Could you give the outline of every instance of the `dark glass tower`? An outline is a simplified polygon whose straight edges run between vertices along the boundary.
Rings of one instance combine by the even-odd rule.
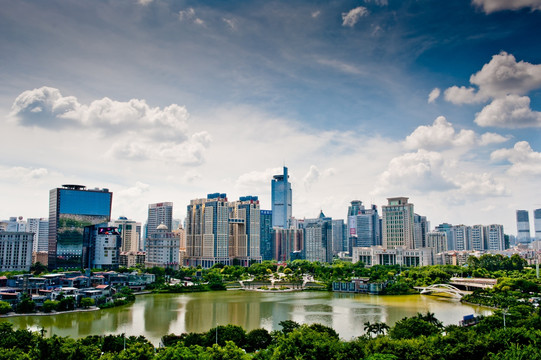
[[[112,193],[107,189],[98,189],[88,190],[82,185],[63,185],[62,188],[50,189],[49,214],[48,263],[49,270],[60,268],[67,269],[81,268],[83,264],[83,237],[84,227],[110,221],[112,201]]]
[[[274,175],[271,184],[272,217],[272,226],[275,227],[288,228],[292,213],[292,193],[291,184],[288,180],[288,171],[287,167],[283,167],[283,175]]]

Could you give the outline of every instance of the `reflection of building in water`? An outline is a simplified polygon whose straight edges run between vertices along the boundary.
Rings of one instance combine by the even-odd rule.
[[[155,337],[161,338],[161,336],[169,333],[171,323],[177,320],[178,316],[178,303],[173,297],[165,297],[153,295],[153,296],[145,296],[145,303],[143,319],[144,319],[144,328],[146,332],[150,333]],[[168,328],[164,330],[163,325],[168,323]]]

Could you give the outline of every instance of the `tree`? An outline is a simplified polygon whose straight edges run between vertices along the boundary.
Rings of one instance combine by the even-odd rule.
[[[287,335],[287,334],[300,327],[300,324],[292,320],[286,320],[279,322],[279,325],[282,326],[282,332]]]
[[[213,344],[217,342],[219,346],[225,346],[227,341],[231,341],[240,347],[244,347],[246,343],[246,333],[244,329],[240,326],[228,324],[230,325],[220,325],[216,328],[213,328],[208,331],[206,337],[206,342],[207,346],[211,346]]]
[[[27,294],[24,294],[21,299],[21,300],[17,305],[16,309],[18,314],[19,313],[29,313],[34,312],[35,308],[35,304],[31,297]]]
[[[48,270],[47,266],[42,264],[41,262],[36,262],[35,264],[31,265],[30,270],[34,275],[39,275],[39,274],[47,272]]]
[[[411,318],[404,318],[396,323],[389,331],[389,335],[394,339],[410,339],[418,337],[423,335],[428,336],[438,334],[440,333],[440,329],[436,326],[418,317],[413,317]]]
[[[255,329],[249,332],[246,337],[246,351],[251,352],[262,349],[266,349],[270,344],[272,340],[271,336],[267,330],[262,328],[258,328],[260,329]]]
[[[80,300],[80,306],[84,308],[89,308],[89,307],[94,305],[95,303],[94,299],[87,297],[85,297]]]
[[[52,311],[56,310],[59,302],[54,300],[45,300],[41,309],[43,312],[48,313],[52,312]]]
[[[10,304],[4,301],[0,301],[0,314],[2,314],[2,315],[7,313],[13,311],[13,310]]]

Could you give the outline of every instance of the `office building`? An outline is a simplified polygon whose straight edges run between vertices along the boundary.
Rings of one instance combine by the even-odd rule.
[[[48,236],[49,226],[48,219],[44,218],[28,218],[27,221],[27,231],[33,233],[34,233],[33,252],[48,252]]]
[[[48,265],[49,269],[63,268],[68,269],[81,268],[83,261],[83,233],[85,226],[93,225],[110,221],[112,201],[112,193],[107,189],[87,189],[82,185],[63,185],[62,188],[50,189],[49,216],[48,253]]]
[[[464,225],[457,225],[453,227],[453,231],[454,241],[456,245],[456,251],[472,250],[471,243],[471,227]]]
[[[434,253],[435,254],[447,251],[447,236],[445,232],[442,232],[434,231],[432,232],[428,232],[426,235],[427,242],[426,245],[427,248],[432,248]]]
[[[314,219],[304,219],[304,259],[310,261],[315,261],[331,263],[333,259],[332,242],[332,218],[326,217],[321,210],[319,217]]]
[[[453,229],[453,225],[448,223],[442,223],[435,227],[435,231],[442,232],[446,234],[447,244],[447,250],[456,250],[456,246],[454,240]]]
[[[271,184],[272,219],[272,227],[289,228],[290,226],[289,222],[292,216],[292,193],[291,184],[289,181],[288,168],[283,166],[283,174],[279,175],[274,175]]]
[[[340,252],[348,251],[347,244],[347,225],[345,224],[343,219],[332,220],[332,246],[333,254],[337,254]]]
[[[272,216],[272,210],[260,210],[260,254],[263,260],[273,260],[273,239]]]
[[[414,208],[413,204],[409,203],[407,197],[397,197],[393,198],[388,198],[388,205],[382,206],[382,222],[383,248],[393,248],[401,246],[411,250],[414,246]]]
[[[186,227],[186,265],[191,266],[201,266],[208,269],[218,262],[225,265],[231,265],[229,254],[229,204],[225,193],[215,193],[213,194],[208,194],[206,198],[191,200],[187,208]]]
[[[114,226],[114,222],[109,222],[88,226],[84,228],[83,243],[83,268],[92,269],[98,269],[113,270],[118,269],[120,262],[120,254],[122,239],[117,227]]]
[[[22,232],[0,231],[0,272],[15,271],[29,271],[32,263],[33,234],[29,232]]]
[[[426,234],[429,230],[429,225],[426,216],[422,216],[414,213],[414,248],[418,249],[426,247]]]
[[[27,222],[23,220],[23,219],[22,215],[18,217],[11,217],[7,220],[0,221],[0,230],[11,232],[26,232],[27,230]]]
[[[372,247],[354,247],[352,253],[352,262],[355,263],[360,261],[368,267],[376,265],[397,265],[410,267],[413,266],[422,266],[433,265],[431,248],[415,249],[407,249],[402,246],[391,249],[378,246],[374,246]]]
[[[535,209],[534,212],[534,221],[535,239],[537,240],[541,240],[541,209]]]
[[[235,264],[243,266],[248,266],[253,262],[261,262],[260,245],[260,208],[259,201],[257,196],[245,196],[238,199],[240,200],[229,203],[229,225],[230,229],[229,250],[229,256],[235,259]]]
[[[151,235],[146,239],[146,248],[147,248],[145,261],[146,263],[146,267],[156,267],[171,268],[177,270],[179,267],[180,238],[178,233],[170,231],[165,224],[161,224],[153,231],[151,231]]]
[[[173,202],[161,202],[161,203],[148,204],[148,217],[146,227],[146,238],[150,237],[153,233],[157,232],[157,227],[162,224],[166,225],[170,232],[173,228],[172,218],[173,212]]]
[[[471,227],[471,240],[472,250],[478,251],[482,251],[488,249],[488,245],[487,242],[488,240],[487,235],[485,231],[485,226],[481,225],[475,225]]]
[[[527,210],[516,210],[517,232],[517,239],[516,237],[517,244],[529,244],[531,240],[530,230],[529,215]]]
[[[300,228],[291,228],[287,229],[279,228],[274,228],[272,233],[273,235],[273,246],[271,259],[281,262],[287,262],[294,259],[301,258],[300,254],[303,252],[304,234],[304,230]]]
[[[348,250],[351,255],[352,247],[368,247],[381,245],[381,231],[378,211],[376,205],[371,205],[370,209],[365,209],[365,208],[361,201],[354,199],[348,209],[347,230],[348,234]]]
[[[503,225],[496,224],[492,224],[485,227],[485,232],[487,239],[487,250],[494,250],[498,251],[505,250],[506,246],[505,245],[505,237],[504,232]]]
[[[120,234],[121,238],[121,247],[120,251],[125,252],[130,252],[134,251],[136,252],[140,250],[141,232],[142,227],[140,222],[137,222],[133,220],[130,220],[125,217],[119,217],[118,219],[113,221],[113,226],[115,226]]]

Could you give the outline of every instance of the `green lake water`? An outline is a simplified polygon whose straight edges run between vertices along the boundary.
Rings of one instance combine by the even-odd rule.
[[[384,322],[390,325],[403,318],[413,316],[417,313],[432,312],[445,325],[458,323],[464,315],[473,314],[487,315],[491,313],[490,309],[464,304],[455,299],[423,295],[389,296],[362,295],[326,292],[282,292],[220,291],[188,294],[152,294],[137,296],[135,303],[121,307],[90,312],[81,312],[41,316],[19,316],[0,319],[13,323],[15,329],[28,328],[36,331],[43,328],[47,331],[46,336],[56,335],[77,338],[93,335],[115,334],[142,335],[151,341],[154,345],[158,345],[162,336],[171,333],[180,334],[184,332],[204,332],[217,325],[235,324],[241,326],[248,331],[257,328],[264,328],[270,331],[281,329],[279,322],[283,320],[293,320],[302,324],[320,323],[335,329],[343,339],[347,340],[364,334],[364,323],[368,321],[373,322]]]

